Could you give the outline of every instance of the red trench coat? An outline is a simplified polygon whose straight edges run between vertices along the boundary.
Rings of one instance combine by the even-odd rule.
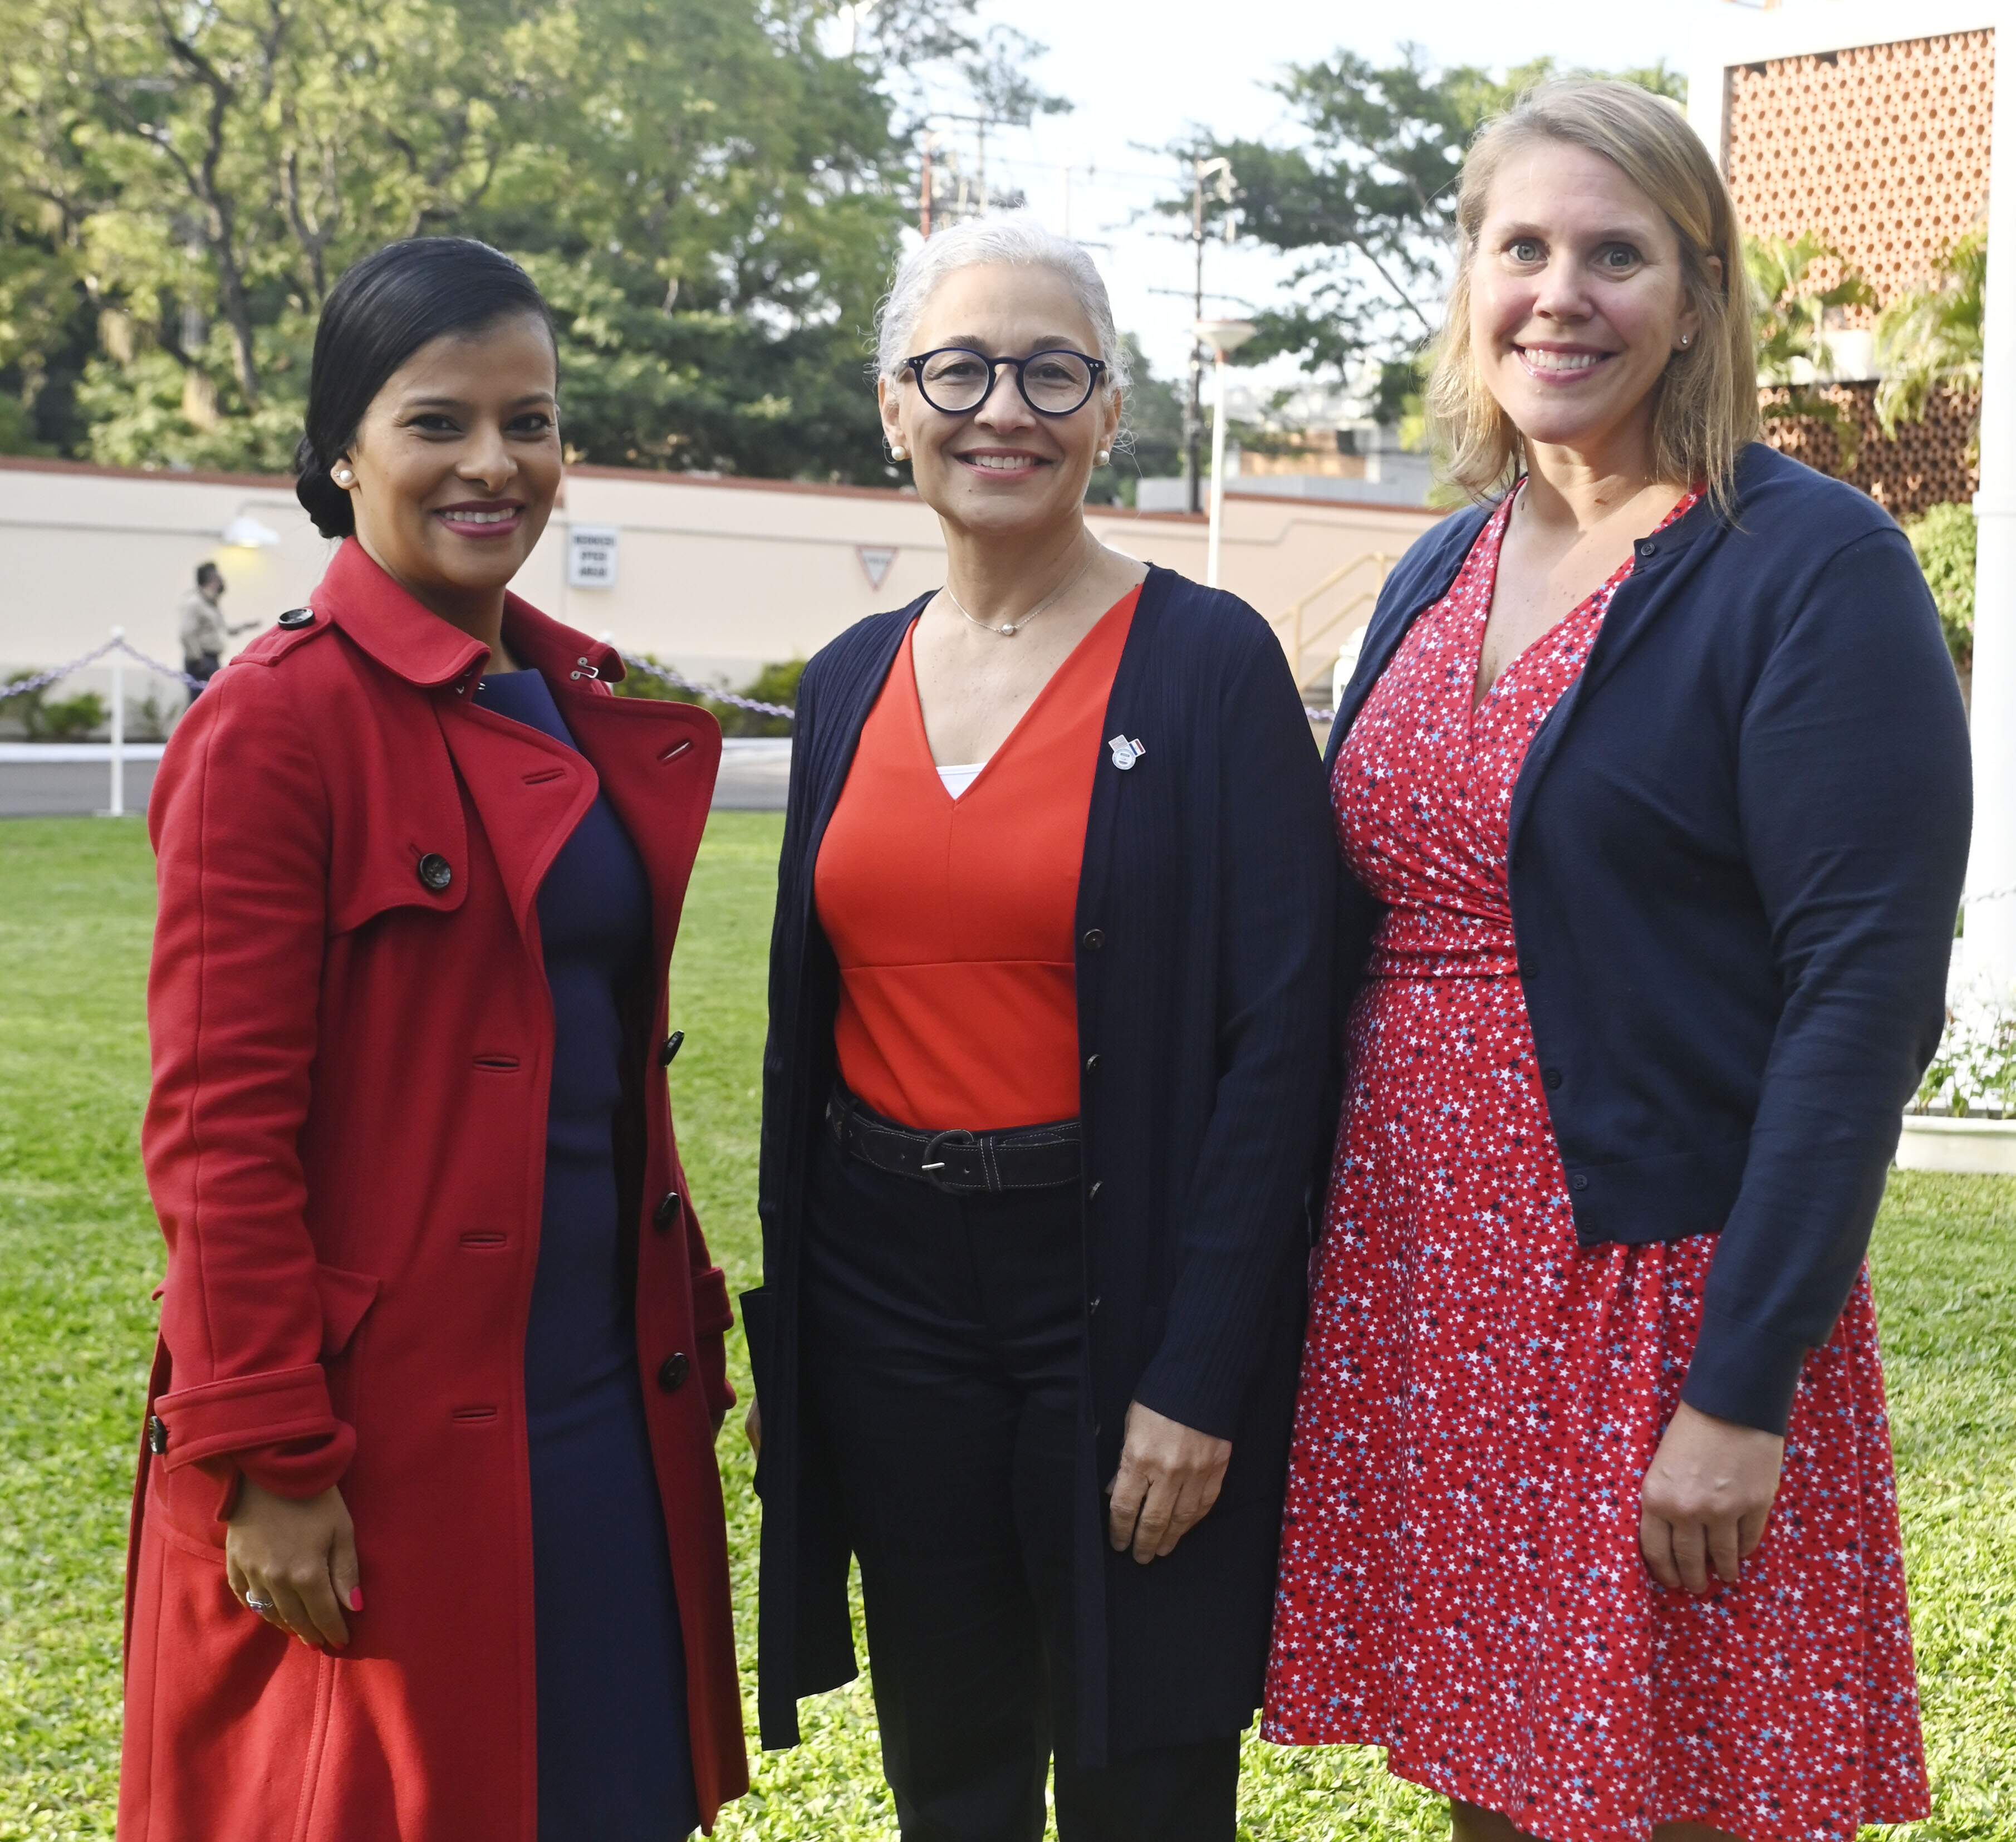
[[[691,1749],[704,1821],[747,1787],[713,1418],[732,1403],[723,1355],[729,1303],[690,1207],[674,1141],[662,1059],[668,964],[720,755],[718,726],[696,707],[610,696],[616,654],[512,600],[505,625],[513,651],[547,676],[581,755],[467,698],[484,649],[405,596],[352,540],[337,554],[304,617],[265,636],[211,684],[169,744],[149,808],[160,895],[149,997],[154,1076],[142,1145],[169,1259],[128,1556],[125,1728],[118,1834],[135,1842],[536,1842],[535,1686],[523,1350],[541,1218],[553,1022],[534,903],[541,877],[600,785],[630,831],[652,889],[655,962],[630,1018],[629,1119],[617,1134],[626,1205],[635,1207],[637,1347],[687,1657]],[[340,1656],[307,1649],[241,1608],[225,1584],[220,1516],[241,1473],[298,1497],[339,1483],[355,1521],[365,1606]]]

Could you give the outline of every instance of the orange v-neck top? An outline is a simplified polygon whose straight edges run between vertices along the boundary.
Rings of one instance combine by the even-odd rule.
[[[968,789],[955,801],[941,784],[928,743],[917,691],[911,639],[906,636],[861,734],[847,781],[822,841],[814,878],[818,917],[837,958],[842,986],[834,1033],[841,1076],[853,1094],[878,1114],[918,1129],[999,1130],[1073,1118],[1079,1110],[1074,921],[1085,832],[1108,699],[1138,599],[1137,588],[1108,611],[1067,657]]]

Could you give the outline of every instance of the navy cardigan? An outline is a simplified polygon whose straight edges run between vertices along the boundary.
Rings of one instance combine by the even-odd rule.
[[[1100,733],[1139,740],[1146,752],[1125,772],[1101,749],[1089,815],[1076,909],[1076,982],[1084,1143],[1085,1312],[1074,1562],[1079,1745],[1086,1760],[1239,1732],[1261,1696],[1302,1321],[1312,1180],[1336,1119],[1324,1105],[1337,1034],[1330,982],[1339,869],[1319,763],[1293,677],[1276,636],[1241,602],[1155,568],[1143,587]],[[795,1700],[852,1674],[845,1540],[833,1479],[804,1401],[819,1379],[798,1366],[799,1245],[806,1166],[833,1080],[838,970],[815,910],[814,867],[858,739],[921,602],[856,624],[814,658],[801,682],[772,950],[758,1194],[765,1282],[743,1302],[763,1422],[759,1713],[766,1746],[796,1741]],[[1233,1444],[1221,1498],[1173,1555],[1145,1567],[1112,1553],[1101,1537],[1101,1488],[1115,1469],[1131,1400]]]
[[[1581,676],[1538,732],[1515,787],[1510,819],[1510,885],[1521,976],[1581,1245],[1656,1242],[1719,1231],[1702,1327],[1682,1398],[1706,1414],[1782,1433],[1805,1355],[1828,1339],[1863,1261],[1906,1103],[1936,1047],[1971,820],[1969,745],[1961,699],[1924,579],[1894,521],[1865,495],[1756,445],[1739,457],[1733,521],[1705,503],[1638,546]],[[1385,583],[1330,740],[1329,763],[1416,616],[1444,596],[1489,513],[1463,510],[1420,538]],[[1343,966],[1360,972],[1379,904],[1347,875],[1342,905]]]

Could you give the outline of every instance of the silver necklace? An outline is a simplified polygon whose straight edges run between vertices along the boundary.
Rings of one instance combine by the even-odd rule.
[[[979,619],[966,608],[947,583],[941,590],[956,611],[971,625],[993,634],[1011,638],[1038,615],[1057,602],[1077,586],[1096,560],[1101,546],[1095,543],[1084,564],[1064,585],[1016,620],[997,625]]]

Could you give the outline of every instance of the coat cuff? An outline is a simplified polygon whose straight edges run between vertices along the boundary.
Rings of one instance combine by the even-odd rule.
[[[695,1332],[700,1337],[724,1337],[735,1322],[725,1274],[721,1268],[716,1267],[694,1271],[690,1278]]]
[[[725,1338],[719,1334],[703,1334],[697,1340],[698,1372],[711,1416],[724,1415],[736,1403],[738,1397],[727,1376]]]
[[[1133,1400],[1186,1428],[1211,1437],[1229,1440],[1235,1436],[1244,1392],[1244,1379],[1208,1375],[1202,1364],[1157,1356],[1143,1372],[1132,1393]]]
[[[1802,1341],[1743,1323],[1707,1308],[1680,1398],[1684,1404],[1715,1418],[1783,1436],[1789,1422],[1794,1397],[1809,1346]]]
[[[167,1470],[220,1458],[250,1457],[257,1447],[322,1448],[337,1440],[354,1446],[354,1433],[333,1417],[324,1369],[316,1362],[286,1369],[229,1378],[178,1390],[157,1398],[153,1411],[162,1429],[157,1449]],[[255,1467],[242,1462],[239,1466],[259,1481]]]

